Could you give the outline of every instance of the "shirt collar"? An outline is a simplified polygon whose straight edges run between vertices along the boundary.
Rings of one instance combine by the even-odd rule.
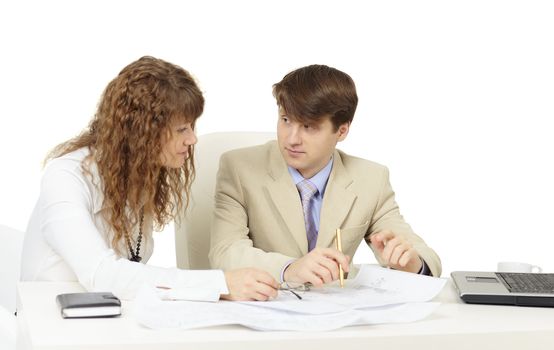
[[[311,182],[316,186],[318,190],[320,195],[323,195],[326,187],[326,184],[329,178],[332,169],[333,163],[333,158],[332,156],[327,165],[312,177],[308,179]],[[298,171],[297,169],[287,166],[289,172],[295,184],[296,185],[305,179]]]

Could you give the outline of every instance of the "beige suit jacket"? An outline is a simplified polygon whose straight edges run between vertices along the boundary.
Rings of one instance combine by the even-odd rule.
[[[287,263],[308,253],[308,246],[300,197],[275,140],[263,145],[231,151],[222,155],[217,178],[215,198],[215,211],[212,225],[210,259],[213,268],[230,269],[245,267],[256,267],[266,270],[279,280],[282,269]],[[412,243],[419,254],[426,262],[434,276],[440,276],[441,266],[439,257],[420,237],[415,234],[400,214],[389,180],[388,168],[370,161],[350,156],[336,149],[334,156],[334,163],[325,191],[320,216],[319,234],[316,247],[334,247],[335,230],[341,227],[343,252],[352,257],[362,240],[368,242],[371,234],[387,229],[404,236]]]

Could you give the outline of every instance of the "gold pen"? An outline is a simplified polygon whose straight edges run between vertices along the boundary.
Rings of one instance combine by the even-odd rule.
[[[340,228],[337,228],[336,231],[336,247],[338,251],[342,253],[341,235],[341,231]],[[339,271],[340,287],[343,288],[344,286],[344,272],[342,267],[343,266],[339,264]]]

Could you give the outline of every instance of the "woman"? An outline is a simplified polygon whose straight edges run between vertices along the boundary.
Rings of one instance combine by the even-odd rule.
[[[276,296],[277,282],[267,273],[256,269],[198,271],[154,267],[145,265],[153,250],[152,228],[160,229],[187,207],[190,184],[194,177],[193,147],[197,141],[194,131],[196,120],[203,113],[204,100],[201,92],[189,73],[176,65],[151,57],[143,57],[126,67],[106,87],[96,113],[88,128],[78,136],[56,147],[47,157],[48,164],[42,179],[40,196],[31,217],[24,242],[21,280],[59,281],[78,281],[88,290],[110,291],[122,298],[132,298],[139,287],[145,284],[172,288],[185,298],[208,300],[221,298],[233,300],[264,300]]]

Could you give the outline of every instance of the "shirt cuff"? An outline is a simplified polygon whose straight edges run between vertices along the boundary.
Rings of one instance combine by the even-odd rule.
[[[419,272],[417,273],[423,275],[432,276],[430,269],[424,260],[420,257],[421,263],[422,261],[422,266]]]
[[[288,261],[287,261],[283,268],[282,269],[280,275],[280,281],[278,282],[282,283],[286,281],[284,281],[284,276],[285,270],[297,259],[293,259]]]
[[[218,285],[219,293],[219,294],[223,295],[225,294],[229,294],[229,290],[227,285],[225,275],[223,270],[216,270],[220,276],[217,280],[218,280],[219,287]]]
[[[229,294],[229,291],[223,270],[181,270],[185,275],[191,279],[195,279],[197,283],[190,284],[184,283],[169,283],[156,286],[155,290],[159,298],[163,300],[177,300],[198,301],[217,302],[221,295]]]

